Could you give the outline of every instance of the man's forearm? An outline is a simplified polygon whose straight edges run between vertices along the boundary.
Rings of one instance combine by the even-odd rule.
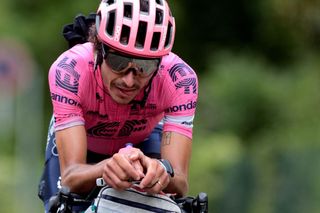
[[[82,193],[87,193],[91,191],[96,185],[96,179],[102,177],[103,165],[104,167],[105,160],[95,165],[83,164],[76,164],[67,168],[63,174],[62,175],[61,182],[62,180],[62,185],[69,187],[70,191],[72,192],[81,194]]]

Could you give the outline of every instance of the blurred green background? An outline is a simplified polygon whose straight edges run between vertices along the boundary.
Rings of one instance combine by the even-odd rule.
[[[205,190],[209,196],[209,212],[226,213],[320,213],[320,59],[320,0],[244,0],[232,1],[204,0],[200,1],[188,0],[171,0],[170,4],[177,23],[177,30],[174,51],[189,63],[198,73],[200,86],[198,106],[194,130],[193,151],[190,175],[190,196]],[[66,0],[48,1],[26,0],[2,0],[0,10],[0,207],[0,212],[43,212],[42,204],[37,197],[37,186],[41,173],[46,142],[47,126],[52,112],[47,82],[47,72],[50,65],[67,46],[61,34],[63,25],[72,22],[75,15],[79,13],[87,14],[96,10],[99,1],[76,1]]]

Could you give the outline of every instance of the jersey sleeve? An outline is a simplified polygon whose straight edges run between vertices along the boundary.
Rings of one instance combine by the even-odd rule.
[[[198,95],[198,79],[196,74],[194,70],[187,64],[181,59],[178,56],[170,54],[165,60],[164,63],[165,65],[164,72],[166,76],[166,88],[167,94],[164,94],[167,98],[168,105],[165,110],[164,121],[164,131],[170,131],[177,132],[186,136],[192,139],[192,135],[193,123],[195,115]]]
[[[49,75],[48,76],[50,93],[53,107],[53,112],[55,120],[55,130],[61,130],[70,127],[84,124],[83,112],[81,106],[80,92],[81,88],[81,79],[82,75],[81,70],[85,68],[86,64],[83,58],[84,51],[82,50],[80,46],[76,46],[71,49],[63,53],[52,65],[49,71]]]

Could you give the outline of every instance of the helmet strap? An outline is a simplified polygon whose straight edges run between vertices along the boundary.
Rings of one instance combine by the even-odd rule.
[[[96,71],[99,65],[100,67],[103,61],[103,57],[100,51],[97,51],[94,55],[94,71]]]

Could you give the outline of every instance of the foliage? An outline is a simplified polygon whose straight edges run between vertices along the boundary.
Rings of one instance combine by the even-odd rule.
[[[191,0],[177,0],[180,4],[180,16],[177,30],[176,49],[182,56],[190,61],[192,66],[201,73],[208,71],[207,62],[207,55],[217,50],[227,48],[233,51],[243,51],[251,50],[265,57],[269,62],[281,65],[288,64],[295,60],[299,60],[300,52],[307,49],[312,49],[319,52],[320,32],[320,11],[319,1],[315,0],[302,1],[256,0],[240,0],[236,1],[230,0],[206,0],[199,2]]]
[[[266,213],[319,212],[320,206],[317,201],[319,197],[319,171],[313,166],[318,165],[320,158],[318,154],[320,150],[319,140],[320,136],[319,110],[320,98],[318,94],[320,82],[318,69],[320,65],[317,58],[308,55],[285,69],[289,70],[279,73],[276,67],[266,64],[265,61],[249,54],[232,54],[224,52],[216,55],[215,60],[211,64],[212,74],[200,81],[202,86],[198,108],[199,112],[197,126],[201,134],[194,139],[195,151],[193,156],[192,173],[191,178],[193,185],[191,186],[194,193],[204,188],[209,194],[212,212],[221,212]]]

